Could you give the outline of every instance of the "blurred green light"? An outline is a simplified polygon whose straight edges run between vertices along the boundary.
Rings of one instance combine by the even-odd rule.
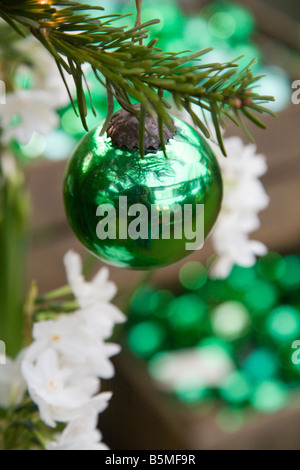
[[[64,112],[62,117],[61,120],[61,125],[64,131],[67,133],[74,135],[79,135],[84,133],[84,130],[82,126],[81,119],[75,114],[74,109],[71,107]]]
[[[199,342],[198,347],[201,348],[208,348],[212,347],[216,349],[214,350],[219,350],[225,352],[223,353],[229,356],[232,356],[232,344],[227,341],[217,337],[211,336],[203,339]]]
[[[175,393],[178,399],[186,404],[193,404],[201,402],[209,395],[209,391],[205,388],[197,387],[191,387],[187,388],[184,384],[178,384],[175,389]]]
[[[100,5],[105,9],[102,15],[106,14],[104,15],[116,14],[118,11],[119,5],[119,1],[117,0],[101,0]],[[87,4],[93,6],[99,6],[99,0],[90,0],[87,2],[84,0],[80,0],[80,3]],[[92,10],[85,10],[84,12],[95,16],[96,12]]]
[[[244,371],[249,378],[258,382],[271,378],[277,373],[278,369],[277,361],[276,357],[273,352],[266,349],[257,349],[245,360],[243,368]]]
[[[182,296],[174,299],[169,305],[168,310],[168,314],[170,323],[173,327],[178,330],[183,330],[188,329],[194,326],[199,326],[203,320],[205,316],[207,308],[206,306],[197,295],[191,294],[186,294]]]
[[[165,332],[163,328],[157,323],[148,321],[138,324],[132,327],[128,334],[128,342],[131,349],[138,355],[142,357],[146,358],[158,350],[162,346],[165,336]]]
[[[256,92],[262,95],[274,96],[275,101],[268,103],[268,108],[276,112],[281,111],[289,105],[291,98],[291,80],[286,71],[278,66],[265,66],[259,69],[259,74],[264,76],[259,82],[256,88]]]
[[[194,261],[186,263],[180,270],[179,277],[181,283],[186,289],[195,290],[199,289],[206,283],[208,275],[205,267],[201,263]]]
[[[156,291],[151,287],[145,284],[140,286],[135,292],[132,297],[130,301],[131,312],[142,316],[149,315],[153,310],[153,302],[151,299],[156,295]]]
[[[257,69],[260,65],[262,61],[262,55],[259,48],[253,44],[239,44],[236,46],[232,47],[232,60],[236,59],[237,57],[244,56],[236,62],[241,70],[247,66],[255,59],[255,64],[251,65],[253,70]]]
[[[184,39],[184,43],[189,49],[194,50],[201,50],[202,48],[206,48],[211,46],[211,35],[208,29],[208,25],[206,19],[199,17],[192,17],[185,20]],[[201,31],[201,34],[198,33]],[[185,46],[182,48],[185,49]]]
[[[232,42],[236,42],[240,43],[247,40],[254,30],[255,22],[254,16],[245,8],[227,1],[221,1],[219,2],[214,2],[205,9],[212,22],[211,26],[213,34],[222,39],[228,39]]]
[[[74,148],[77,142],[72,136],[70,136],[61,130],[56,130],[46,137],[46,147],[44,152],[44,156],[49,159],[57,161],[62,160],[68,158],[70,154]]]
[[[254,281],[256,277],[256,273],[254,268],[247,268],[236,266],[234,266],[227,280],[229,286],[236,290],[241,291],[248,290],[249,286]]]
[[[151,376],[154,380],[163,383],[171,381],[177,369],[176,359],[168,352],[160,352],[156,354],[150,360],[148,364],[148,369]]]
[[[227,402],[234,404],[241,404],[248,400],[250,396],[251,392],[251,385],[246,375],[239,371],[235,371],[228,376],[222,384],[220,388],[220,394],[223,399]]]
[[[261,412],[268,413],[273,413],[283,408],[286,403],[288,396],[288,392],[286,386],[282,382],[273,380],[275,381],[266,381],[258,385],[251,399],[252,406]]]
[[[273,339],[277,342],[282,342],[296,339],[300,332],[300,314],[294,307],[287,305],[283,305],[273,310],[268,318],[267,323],[267,328],[269,333]]]
[[[240,6],[231,4],[227,9],[227,12],[231,15],[235,22],[235,28],[233,36],[233,39],[240,42],[248,39],[254,30],[255,22],[254,16],[247,10]]]
[[[216,335],[228,340],[234,340],[244,335],[248,330],[250,326],[250,319],[249,314],[247,310],[241,303],[232,301],[230,302],[225,302],[214,309],[211,314],[212,327]]]
[[[269,310],[274,307],[278,299],[279,294],[278,291],[274,285],[266,281],[262,280],[257,280],[251,285],[245,294],[245,300],[249,308],[257,312],[267,310]]]
[[[227,39],[231,37],[234,33],[236,28],[236,24],[234,19],[229,13],[225,12],[218,12],[213,14],[211,18],[209,19],[208,24],[208,28],[210,33],[216,37],[220,39]]]
[[[28,67],[24,66],[19,66],[17,70],[17,72],[14,77],[15,84],[17,85],[17,88],[28,90],[33,88],[35,84],[35,81],[34,76]]]
[[[178,37],[178,33],[182,31],[183,16],[174,0],[166,0],[162,1],[154,0],[143,0],[142,19],[141,17],[143,23],[155,19],[159,19],[159,23],[151,26],[150,31],[151,37],[159,37],[161,36],[169,38],[174,37]],[[132,14],[132,17],[128,17],[123,20],[128,26],[133,27],[136,19],[136,11],[134,2],[127,2],[122,9],[122,14]]]
[[[20,148],[23,155],[28,158],[36,158],[42,156],[45,150],[46,146],[46,142],[45,137],[40,134],[36,132],[34,132],[30,140],[27,144],[23,145],[20,145]]]
[[[285,271],[283,275],[281,277],[279,281],[281,286],[288,290],[292,290],[296,289],[300,287],[300,258],[296,256],[290,255],[292,256],[289,256],[284,259],[285,265]]]
[[[168,316],[169,312],[168,309],[168,305],[174,298],[174,294],[171,292],[167,290],[161,290],[154,292],[149,298],[149,309],[155,316],[162,317],[162,318]]]
[[[285,272],[285,262],[281,255],[277,253],[270,252],[265,256],[258,261],[257,266],[257,270],[260,275],[264,278],[271,281],[277,280],[281,278]]]
[[[74,113],[73,107],[69,107],[63,114],[61,120],[61,125],[64,131],[75,136],[79,136],[84,135],[85,131],[82,125],[81,119]],[[94,115],[90,107],[88,107],[88,112],[86,120],[89,129],[93,128],[97,125],[99,125],[99,122],[103,119],[104,115],[100,111],[102,110],[97,109],[97,116]]]

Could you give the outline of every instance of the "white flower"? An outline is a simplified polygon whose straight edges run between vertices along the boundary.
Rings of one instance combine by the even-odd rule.
[[[78,302],[81,308],[87,308],[94,305],[97,302],[101,303],[106,302],[110,302],[115,295],[117,291],[116,285],[111,281],[108,280],[109,272],[106,267],[99,270],[99,271],[91,282],[86,282],[82,274],[82,262],[80,256],[73,251],[68,251],[64,258],[64,262],[67,274],[67,279]],[[112,316],[113,321],[117,323],[124,321],[125,317],[122,313],[115,310]]]
[[[76,363],[80,362],[82,357],[89,354],[86,350],[88,347],[90,342],[90,338],[87,338],[80,329],[80,324],[76,316],[73,313],[72,315],[64,316],[54,321],[44,321],[35,324],[33,328],[33,338],[35,341],[27,353],[27,357],[31,356],[34,361],[37,358],[41,350],[51,348],[55,350],[62,355],[70,358]]]
[[[24,398],[25,393],[27,388],[26,383],[22,377],[21,368],[21,364],[23,357],[24,352],[22,351],[15,360],[13,360],[6,356],[6,365],[0,365],[0,408],[7,409],[11,406],[17,406],[21,404]]]
[[[35,131],[46,136],[59,125],[59,119],[57,114],[54,110],[51,95],[45,91],[41,90],[19,90],[15,92],[7,94],[7,101],[6,105],[0,107],[0,122],[4,129],[3,136],[3,142],[7,145],[12,138],[16,139],[21,144],[26,144],[30,139]],[[13,122],[17,116],[17,123]]]
[[[97,428],[98,420],[98,415],[106,409],[107,403],[111,396],[112,395],[108,393],[106,394],[101,394],[91,399],[80,411],[80,416],[69,423],[62,434],[58,436],[56,442],[50,442],[47,446],[47,450],[108,450],[107,446],[101,442],[102,436],[100,432]]]
[[[220,150],[216,145],[212,144],[221,168],[224,186],[224,195],[220,214],[212,234],[212,240],[214,248],[218,256],[217,260],[213,266],[211,272],[214,276],[223,278],[228,276],[234,264],[245,267],[249,267],[255,264],[257,256],[266,255],[267,249],[263,243],[249,239],[249,234],[259,228],[260,224],[258,212],[268,207],[269,199],[259,178],[267,171],[265,156],[256,154],[256,146],[252,144],[245,145],[241,138],[233,137],[224,140],[228,158],[224,158]]]
[[[54,59],[51,55],[40,43],[40,42],[31,36],[18,42],[16,46],[18,51],[27,62],[27,64],[22,64],[17,70],[17,72],[27,74],[32,74],[34,83],[34,89],[39,90],[46,90],[52,101],[52,108],[58,108],[67,105],[70,101],[67,91],[57,67]],[[70,90],[73,90],[74,87],[72,78],[67,73],[65,77]]]
[[[57,351],[60,356],[60,361],[64,367],[79,368],[83,368],[90,374],[100,378],[109,379],[113,377],[114,373],[114,368],[109,358],[120,352],[120,346],[116,344],[103,342],[101,335],[101,325],[104,324],[104,331],[107,333],[105,322],[97,324],[94,315],[97,316],[98,311],[92,312],[88,311],[88,316],[86,319],[86,312],[79,310],[78,312],[62,317],[55,321],[46,321],[35,324],[33,330],[34,343],[27,350],[26,358],[32,362],[36,361],[44,350],[50,348]],[[89,313],[93,320],[89,323]],[[109,323],[109,331],[112,332],[112,327]]]
[[[215,130],[212,124],[210,114],[205,112],[212,138],[209,143],[217,158],[221,170],[224,188],[223,201],[219,217],[211,234],[211,238],[217,258],[211,270],[212,276],[223,278],[227,277],[235,264],[246,267],[252,266],[256,261],[256,256],[266,255],[267,249],[263,243],[249,239],[249,234],[260,227],[258,212],[268,207],[269,199],[259,178],[265,174],[267,170],[266,158],[262,155],[256,153],[256,146],[252,144],[245,145],[240,137],[224,138],[224,144],[229,158],[225,158],[216,142]],[[187,112],[182,111],[180,117],[194,127],[191,117]],[[193,111],[199,114],[199,107],[192,104]],[[200,119],[204,119],[201,114]]]
[[[97,391],[99,387],[99,383],[97,378],[92,376],[76,376],[72,368],[64,367],[60,367],[58,353],[53,349],[45,349],[40,355],[34,364],[26,355],[22,364],[22,373],[27,383],[29,392],[34,402],[38,405],[41,417],[44,422],[51,427],[55,427],[55,421],[67,422],[73,418],[81,407],[87,404],[89,400]]]
[[[227,214],[221,214],[218,220],[212,235],[213,244],[218,255],[218,259],[214,264],[211,270],[211,274],[220,278],[224,278],[228,276],[233,266],[236,265],[246,267],[250,267],[254,265],[256,261],[256,256],[262,256],[267,253],[267,249],[263,243],[253,240],[249,240],[248,231],[243,228],[243,221],[236,212]],[[252,229],[249,230],[252,231],[254,225],[252,225]]]
[[[20,55],[20,59],[15,71],[15,75],[29,77],[32,83],[29,88],[23,88],[15,84],[15,91],[6,94],[6,105],[0,106],[0,124],[3,129],[2,140],[6,145],[13,139],[17,140],[20,144],[26,144],[31,138],[33,133],[37,132],[43,135],[48,135],[59,125],[59,118],[55,110],[69,102],[68,94],[55,62],[49,53],[35,38],[30,37],[21,41],[15,45],[17,51]]]
[[[84,280],[81,273],[81,258],[76,254],[70,251],[65,258],[68,271],[68,278],[81,307],[72,313],[60,316],[55,320],[39,322],[34,325],[33,332],[33,343],[27,348],[22,367],[23,375],[27,383],[29,394],[38,407],[42,421],[54,428],[57,422],[70,423],[56,443],[49,443],[49,450],[102,450],[108,448],[101,442],[101,436],[96,429],[97,415],[105,409],[111,393],[102,393],[96,396],[100,386],[99,378],[111,378],[114,374],[114,368],[110,358],[121,350],[118,344],[104,342],[111,335],[115,324],[122,322],[126,319],[119,309],[108,303],[116,291],[115,285],[108,281],[108,271],[102,270],[90,284]]]
[[[96,338],[106,339],[112,336],[113,330],[116,323],[123,323],[126,319],[125,315],[114,305],[102,302],[103,303],[98,302],[88,308],[84,308],[77,311],[76,314],[81,326],[82,330],[86,332],[90,336],[98,337]]]

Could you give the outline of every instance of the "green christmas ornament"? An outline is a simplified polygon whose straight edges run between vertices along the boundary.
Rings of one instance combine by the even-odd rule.
[[[174,134],[164,127],[167,159],[161,148],[158,127],[155,120],[147,116],[144,140],[145,154],[143,159],[138,150],[139,123],[136,117],[122,109],[112,117],[107,133],[100,137],[101,125],[97,127],[86,135],[79,144],[67,166],[64,184],[64,198],[67,217],[74,232],[87,249],[105,262],[120,267],[138,269],[154,269],[174,263],[186,257],[199,247],[214,225],[220,210],[222,195],[222,181],[219,167],[216,158],[205,140],[192,127],[174,117]]]

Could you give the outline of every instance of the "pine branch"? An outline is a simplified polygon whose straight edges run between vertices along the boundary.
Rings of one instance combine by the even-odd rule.
[[[229,118],[238,126],[243,116],[260,126],[265,127],[256,114],[273,113],[261,105],[274,99],[269,96],[261,96],[252,91],[252,87],[260,77],[254,77],[251,71],[251,64],[242,71],[238,71],[237,61],[223,64],[215,63],[208,64],[202,63],[202,57],[209,49],[192,54],[180,53],[166,53],[156,47],[157,40],[152,40],[146,45],[141,45],[142,40],[148,37],[148,27],[159,21],[154,20],[131,29],[114,26],[114,20],[125,18],[120,15],[92,17],[83,10],[102,10],[101,6],[97,8],[71,1],[24,0],[0,0],[0,16],[20,34],[27,35],[28,31],[36,37],[52,55],[66,84],[64,77],[66,73],[72,76],[76,85],[78,108],[83,125],[88,130],[86,121],[87,105],[85,92],[87,84],[83,69],[85,62],[90,64],[101,86],[106,88],[110,105],[106,124],[108,124],[113,111],[113,96],[122,107],[139,118],[141,126],[144,126],[144,112],[157,117],[158,121],[172,129],[172,120],[168,111],[169,106],[162,96],[162,91],[170,92],[178,109],[185,109],[190,115],[194,123],[206,137],[210,136],[205,121],[200,119],[192,109],[192,103],[211,113],[219,144],[225,156],[221,130],[225,116]],[[133,100],[141,103],[142,114],[133,107]]]

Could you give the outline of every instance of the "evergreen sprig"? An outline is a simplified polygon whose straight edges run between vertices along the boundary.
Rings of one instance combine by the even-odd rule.
[[[84,127],[88,130],[86,119],[87,114],[86,89],[92,103],[92,98],[83,69],[84,63],[89,63],[100,84],[106,88],[109,106],[108,115],[105,123],[107,127],[114,109],[113,105],[114,97],[123,108],[137,115],[140,121],[140,150],[143,155],[144,117],[146,112],[157,117],[161,136],[164,124],[172,130],[172,120],[169,113],[170,105],[163,97],[163,91],[170,92],[178,109],[186,109],[195,124],[208,139],[210,135],[204,115],[202,120],[193,110],[192,105],[197,105],[203,110],[211,113],[218,141],[225,156],[221,128],[224,124],[224,117],[230,118],[237,126],[241,125],[246,132],[243,116],[262,128],[266,127],[258,116],[267,113],[274,114],[262,105],[274,99],[269,96],[261,96],[253,91],[253,86],[261,77],[253,76],[250,65],[240,71],[236,60],[229,63],[202,63],[202,57],[209,49],[194,53],[167,53],[156,47],[157,40],[152,40],[146,45],[140,45],[141,39],[148,39],[148,27],[159,21],[153,20],[131,29],[115,26],[114,21],[125,17],[117,15],[95,17],[85,12],[91,10],[103,10],[103,8],[80,4],[74,1],[58,0],[0,0],[0,16],[20,34],[25,35],[29,32],[34,35],[53,56],[67,88],[65,73],[72,75],[76,86],[79,113]],[[141,111],[133,107],[133,100],[141,103]],[[70,99],[77,113],[76,107],[69,91]]]

